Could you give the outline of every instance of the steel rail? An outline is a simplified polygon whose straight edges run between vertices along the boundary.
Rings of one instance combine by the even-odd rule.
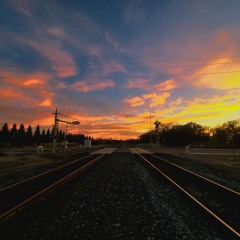
[[[30,181],[39,177],[43,176],[60,169],[64,168],[69,165],[71,165],[77,162],[85,159],[90,157],[90,155],[88,155],[86,156],[81,158],[62,165],[55,168],[51,169],[47,171],[34,176],[18,182],[16,183],[1,189],[0,188],[0,193],[9,189],[15,187],[24,183]]]
[[[193,175],[198,177],[212,184],[216,185],[221,188],[231,192],[234,194],[235,194],[240,197],[240,193],[223,185],[220,184],[198,174],[191,171],[180,166],[170,162],[165,159],[162,158],[151,153],[147,153],[150,155],[161,160],[178,168]]]
[[[64,176],[57,180],[53,183],[49,185],[44,187],[45,188],[40,190],[36,193],[35,193],[29,197],[16,205],[11,207],[11,208],[4,212],[0,215],[0,223],[2,223],[17,212],[19,210],[34,200],[46,193],[50,190],[56,187],[62,183],[66,181],[75,175],[83,171],[94,164],[99,160],[105,156],[105,154],[100,155],[96,156],[92,160],[79,168],[76,169]],[[18,187],[27,182],[31,182],[32,180],[45,175],[54,173],[55,170],[63,169],[65,167],[71,165],[71,163],[76,163],[76,162],[87,158],[88,157],[93,157],[93,155],[91,155],[74,161],[43,173],[31,178],[8,187],[1,190],[0,194],[7,190],[11,190],[11,188],[15,188]]]
[[[143,156],[134,149],[132,147],[132,151],[133,151],[146,162],[159,173],[167,179],[175,186],[179,189],[192,200],[199,206],[208,213],[215,219],[225,227],[236,237],[240,238],[240,233],[232,227],[222,219],[216,214],[207,207],[193,196],[176,182],[164,173],[162,171],[149,161]],[[152,154],[146,152],[146,154],[159,158],[159,157],[156,156]],[[212,183],[216,183],[210,180],[208,180]],[[192,173],[188,169],[187,172]],[[235,193],[235,191],[230,191],[234,193]],[[197,176],[199,175],[195,174],[193,174]],[[221,186],[220,184],[216,184],[216,185],[220,185]],[[176,165],[174,164],[170,163],[173,165]],[[206,178],[203,179],[207,180]],[[165,160],[164,160],[165,162],[167,161]],[[180,167],[181,169],[183,168],[181,167]],[[240,193],[236,192],[237,193],[239,194]],[[169,163],[168,160],[167,162]],[[201,177],[200,174],[199,176]],[[225,188],[224,185],[223,187]],[[184,170],[186,170],[185,168]],[[231,190],[230,188],[229,190]]]

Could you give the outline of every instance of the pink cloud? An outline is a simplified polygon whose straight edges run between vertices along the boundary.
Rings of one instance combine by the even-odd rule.
[[[94,82],[90,80],[91,81],[81,81],[75,82],[75,83],[71,85],[67,85],[63,83],[60,83],[59,86],[61,88],[71,88],[76,90],[80,92],[88,92],[93,91],[102,90],[109,87],[114,87],[115,85],[115,83],[111,80],[110,79],[102,82],[98,82],[94,81]]]
[[[120,63],[119,63],[116,61],[115,60],[107,61],[102,60],[99,65],[92,65],[92,70],[95,71],[100,71],[103,76],[107,76],[109,73],[118,72],[126,73],[127,71],[125,67]]]
[[[128,82],[125,87],[128,89],[136,88],[143,89],[150,89],[151,87],[149,81],[150,80],[142,79],[135,79],[137,80],[132,80],[128,81]]]
[[[64,30],[58,27],[47,27],[46,29],[49,34],[57,38],[63,38],[67,37],[67,34],[63,31]]]
[[[158,90],[163,91],[169,91],[175,89],[177,86],[177,84],[174,80],[170,79],[168,80],[167,80],[162,83],[156,84],[156,86],[155,86]]]
[[[52,42],[46,43],[41,43],[34,40],[21,37],[19,37],[18,40],[23,43],[35,49],[41,55],[50,61],[52,65],[51,67],[55,70],[59,77],[63,78],[66,77],[70,77],[76,75],[78,71],[75,63],[73,58],[69,53],[65,51],[55,44],[54,47]]]

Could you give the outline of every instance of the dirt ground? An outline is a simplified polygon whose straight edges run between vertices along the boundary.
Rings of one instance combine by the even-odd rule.
[[[72,160],[78,159],[78,158],[87,154],[92,151],[96,150],[100,148],[100,146],[93,147],[90,149],[85,149],[79,146],[75,146],[69,148],[64,151],[59,147],[55,153],[53,153],[51,147],[45,147],[43,151],[37,152],[37,147],[8,148],[0,149],[0,189],[26,179],[33,176],[58,166]]]

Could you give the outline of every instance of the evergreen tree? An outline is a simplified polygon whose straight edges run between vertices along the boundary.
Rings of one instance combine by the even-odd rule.
[[[46,135],[46,143],[50,143],[52,141],[51,136],[50,130],[48,128]]]
[[[16,145],[17,143],[17,134],[18,130],[17,129],[17,125],[18,124],[14,123],[11,130],[10,131],[10,140],[13,145]]]
[[[17,145],[26,145],[26,140],[25,129],[24,124],[21,124],[18,130],[17,135]]]
[[[31,125],[29,125],[26,132],[26,139],[25,137],[26,141],[27,146],[28,145],[32,145],[33,143],[33,136],[32,129]]]
[[[4,126],[3,124],[0,136],[0,142],[1,144],[5,144],[10,142],[10,134],[9,130],[8,125],[7,123],[4,123]]]
[[[46,133],[44,128],[42,131],[41,137],[41,141],[44,145],[46,142]]]
[[[58,141],[60,142],[64,140],[64,135],[61,129],[58,134]]]
[[[36,128],[33,138],[34,139],[34,143],[38,145],[41,143],[41,138],[40,127],[39,124]]]

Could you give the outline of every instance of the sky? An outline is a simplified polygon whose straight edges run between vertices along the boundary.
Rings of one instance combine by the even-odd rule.
[[[80,126],[68,125],[68,132],[84,134],[96,138],[107,138],[122,139],[137,138],[142,134],[154,128],[154,121],[158,120],[162,123],[184,124],[191,122],[212,127],[240,117],[240,1],[233,0],[107,0],[1,0],[0,24],[0,128],[6,121],[10,128],[13,123],[34,126],[40,125],[41,129],[52,128],[54,121],[53,113],[57,108],[60,113],[59,118],[69,117],[79,119]],[[67,124],[60,123],[60,128],[65,129]]]

